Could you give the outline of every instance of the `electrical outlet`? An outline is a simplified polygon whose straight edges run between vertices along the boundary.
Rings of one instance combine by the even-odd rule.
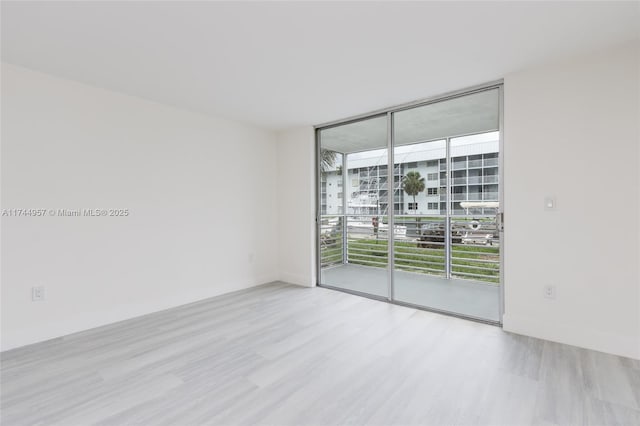
[[[555,299],[556,297],[556,287],[553,285],[548,285],[544,286],[544,297],[548,299]]]
[[[35,286],[33,287],[32,288],[32,301],[41,301],[45,300],[45,290],[44,286]]]

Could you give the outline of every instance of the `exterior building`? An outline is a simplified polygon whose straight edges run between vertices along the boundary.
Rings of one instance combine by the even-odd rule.
[[[446,215],[446,189],[447,183],[446,140],[396,147],[394,154],[394,201],[393,210],[395,214]],[[386,149],[346,155],[347,177],[343,179],[341,163],[322,173],[321,190],[321,211],[322,215],[342,214],[345,197],[347,201],[346,215],[386,215],[388,211],[389,174]],[[452,214],[495,214],[495,208],[465,208],[460,204],[466,201],[499,201],[499,141],[497,132],[481,134],[452,139],[450,146],[451,155],[450,174]],[[410,171],[417,171],[425,180],[425,190],[414,197],[406,194],[402,187],[402,178]]]

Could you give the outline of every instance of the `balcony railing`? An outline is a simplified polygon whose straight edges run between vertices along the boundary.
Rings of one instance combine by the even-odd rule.
[[[389,228],[384,217],[373,220],[374,216],[346,216],[346,228],[343,224],[344,216],[325,216],[321,217],[320,236],[321,264],[323,268],[347,263],[380,268],[386,268],[389,262],[388,249]],[[488,217],[451,219],[450,238],[451,243],[450,262],[450,275],[455,278],[468,279],[490,283],[499,283],[500,263],[499,249],[500,243],[494,217]],[[409,272],[442,276],[446,274],[445,229],[445,219],[423,216],[410,217],[406,216],[397,216],[395,222],[394,233],[394,269]],[[453,214],[465,214],[464,211],[457,209]]]

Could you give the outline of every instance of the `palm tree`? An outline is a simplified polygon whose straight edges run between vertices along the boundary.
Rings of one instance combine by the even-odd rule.
[[[402,189],[409,195],[413,197],[414,211],[417,214],[416,196],[425,189],[425,179],[421,176],[419,172],[415,171],[410,171],[402,178]]]
[[[337,152],[325,149],[321,149],[321,154],[320,163],[321,171],[324,173],[334,166],[336,159],[336,153]]]

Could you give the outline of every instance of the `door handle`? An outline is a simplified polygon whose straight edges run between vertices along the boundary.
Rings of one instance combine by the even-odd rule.
[[[496,215],[496,225],[497,229],[499,232],[503,232],[504,230],[504,213],[502,212],[498,212]]]

